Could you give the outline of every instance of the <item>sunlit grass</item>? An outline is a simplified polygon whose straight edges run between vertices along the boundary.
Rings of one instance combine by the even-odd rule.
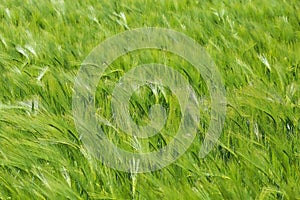
[[[58,0],[46,1],[26,0],[28,1],[4,0],[0,6],[0,191],[0,199],[300,199],[300,79],[300,5],[299,1],[217,1],[136,1],[130,0],[125,2],[109,1],[100,2],[93,0],[79,2]],[[184,33],[193,38],[205,48],[215,62],[223,77],[227,92],[227,117],[222,135],[218,143],[210,154],[203,159],[199,159],[198,154],[209,120],[209,109],[200,111],[202,117],[196,139],[187,152],[173,164],[156,172],[141,174],[134,174],[116,171],[108,168],[92,158],[83,147],[72,118],[72,102],[73,82],[81,63],[93,48],[106,38],[125,30],[147,26],[170,28]],[[179,70],[188,80],[202,100],[203,105],[209,107],[210,101],[205,83],[193,70],[190,65],[174,55],[159,51],[135,52],[118,59],[106,72],[107,76],[99,81],[96,103],[99,109],[97,114],[110,118],[112,114],[110,107],[109,97],[117,80],[132,67],[144,63],[154,62],[166,64]],[[167,109],[172,109],[169,120],[170,124],[178,124],[177,100],[171,96],[164,96],[162,89],[144,88],[132,97],[131,112],[137,123],[147,123],[148,106],[158,102],[164,104]],[[139,141],[145,151],[151,151],[162,146],[171,139],[174,133],[166,131],[146,141]],[[117,135],[110,126],[102,127],[116,144],[134,152],[133,139],[121,132]]]

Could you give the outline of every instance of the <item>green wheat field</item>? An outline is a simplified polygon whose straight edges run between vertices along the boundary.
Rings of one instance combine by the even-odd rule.
[[[211,0],[207,1],[185,0],[168,1],[164,0],[130,0],[124,1],[106,0],[100,1],[92,0],[82,1],[60,0],[2,0],[0,6],[0,199],[186,199],[300,199],[300,1],[296,0]],[[115,130],[110,101],[112,92],[118,80],[134,66],[147,63],[161,63],[177,69],[188,81],[195,91],[202,106],[200,112],[201,116],[195,140],[183,156],[170,165],[160,170],[147,173],[122,172],[109,168],[89,154],[82,143],[80,134],[76,130],[72,113],[72,100],[74,81],[82,62],[96,46],[106,39],[118,33],[142,27],[155,27],[168,28],[183,33],[197,41],[211,57],[220,71],[226,88],[227,108],[226,120],[220,139],[209,154],[204,158],[199,158],[198,153],[209,124],[211,99],[204,80],[189,63],[177,56],[162,50],[144,50],[132,52],[119,58],[107,68],[97,87],[95,102],[97,113],[109,122],[101,125],[104,132],[116,146],[132,152],[148,152],[155,151],[166,145],[176,134],[180,118],[180,107],[177,99],[167,87],[143,86],[132,95],[129,108],[132,119],[138,124],[145,125],[149,122],[148,111],[152,104],[158,103],[164,106],[168,114],[166,125],[160,133],[148,139],[137,139]]]

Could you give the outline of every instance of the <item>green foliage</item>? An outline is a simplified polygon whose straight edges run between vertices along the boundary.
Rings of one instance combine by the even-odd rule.
[[[100,1],[90,0],[86,1],[54,0],[48,1],[26,0],[2,0],[0,7],[0,191],[0,199],[300,199],[300,28],[300,4],[298,0],[286,1],[251,0],[199,1],[184,0],[170,1],[159,0],[155,1]],[[163,51],[154,51],[134,52],[118,59],[107,70],[98,85],[96,96],[97,114],[112,119],[110,104],[111,93],[118,79],[131,68],[140,64],[157,62],[171,66],[179,70],[189,81],[201,100],[203,109],[199,111],[202,116],[197,137],[187,152],[173,164],[161,170],[152,173],[136,174],[115,171],[103,165],[88,154],[82,144],[72,118],[72,96],[73,82],[81,63],[93,48],[106,38],[125,30],[148,26],[170,28],[184,33],[193,38],[205,48],[217,65],[223,77],[227,92],[227,117],[222,136],[212,152],[205,158],[199,160],[198,153],[209,122],[209,93],[202,78],[195,73],[191,65],[180,58]],[[168,112],[167,130],[147,140],[136,140],[121,132],[116,132],[112,121],[102,127],[106,134],[119,146],[130,151],[137,151],[134,142],[140,145],[144,152],[155,150],[167,144],[173,137],[180,119],[180,115],[178,101],[167,88],[145,87],[136,92],[131,99],[130,111],[133,118],[137,123],[143,124],[147,123],[148,108],[155,103],[162,103]]]

